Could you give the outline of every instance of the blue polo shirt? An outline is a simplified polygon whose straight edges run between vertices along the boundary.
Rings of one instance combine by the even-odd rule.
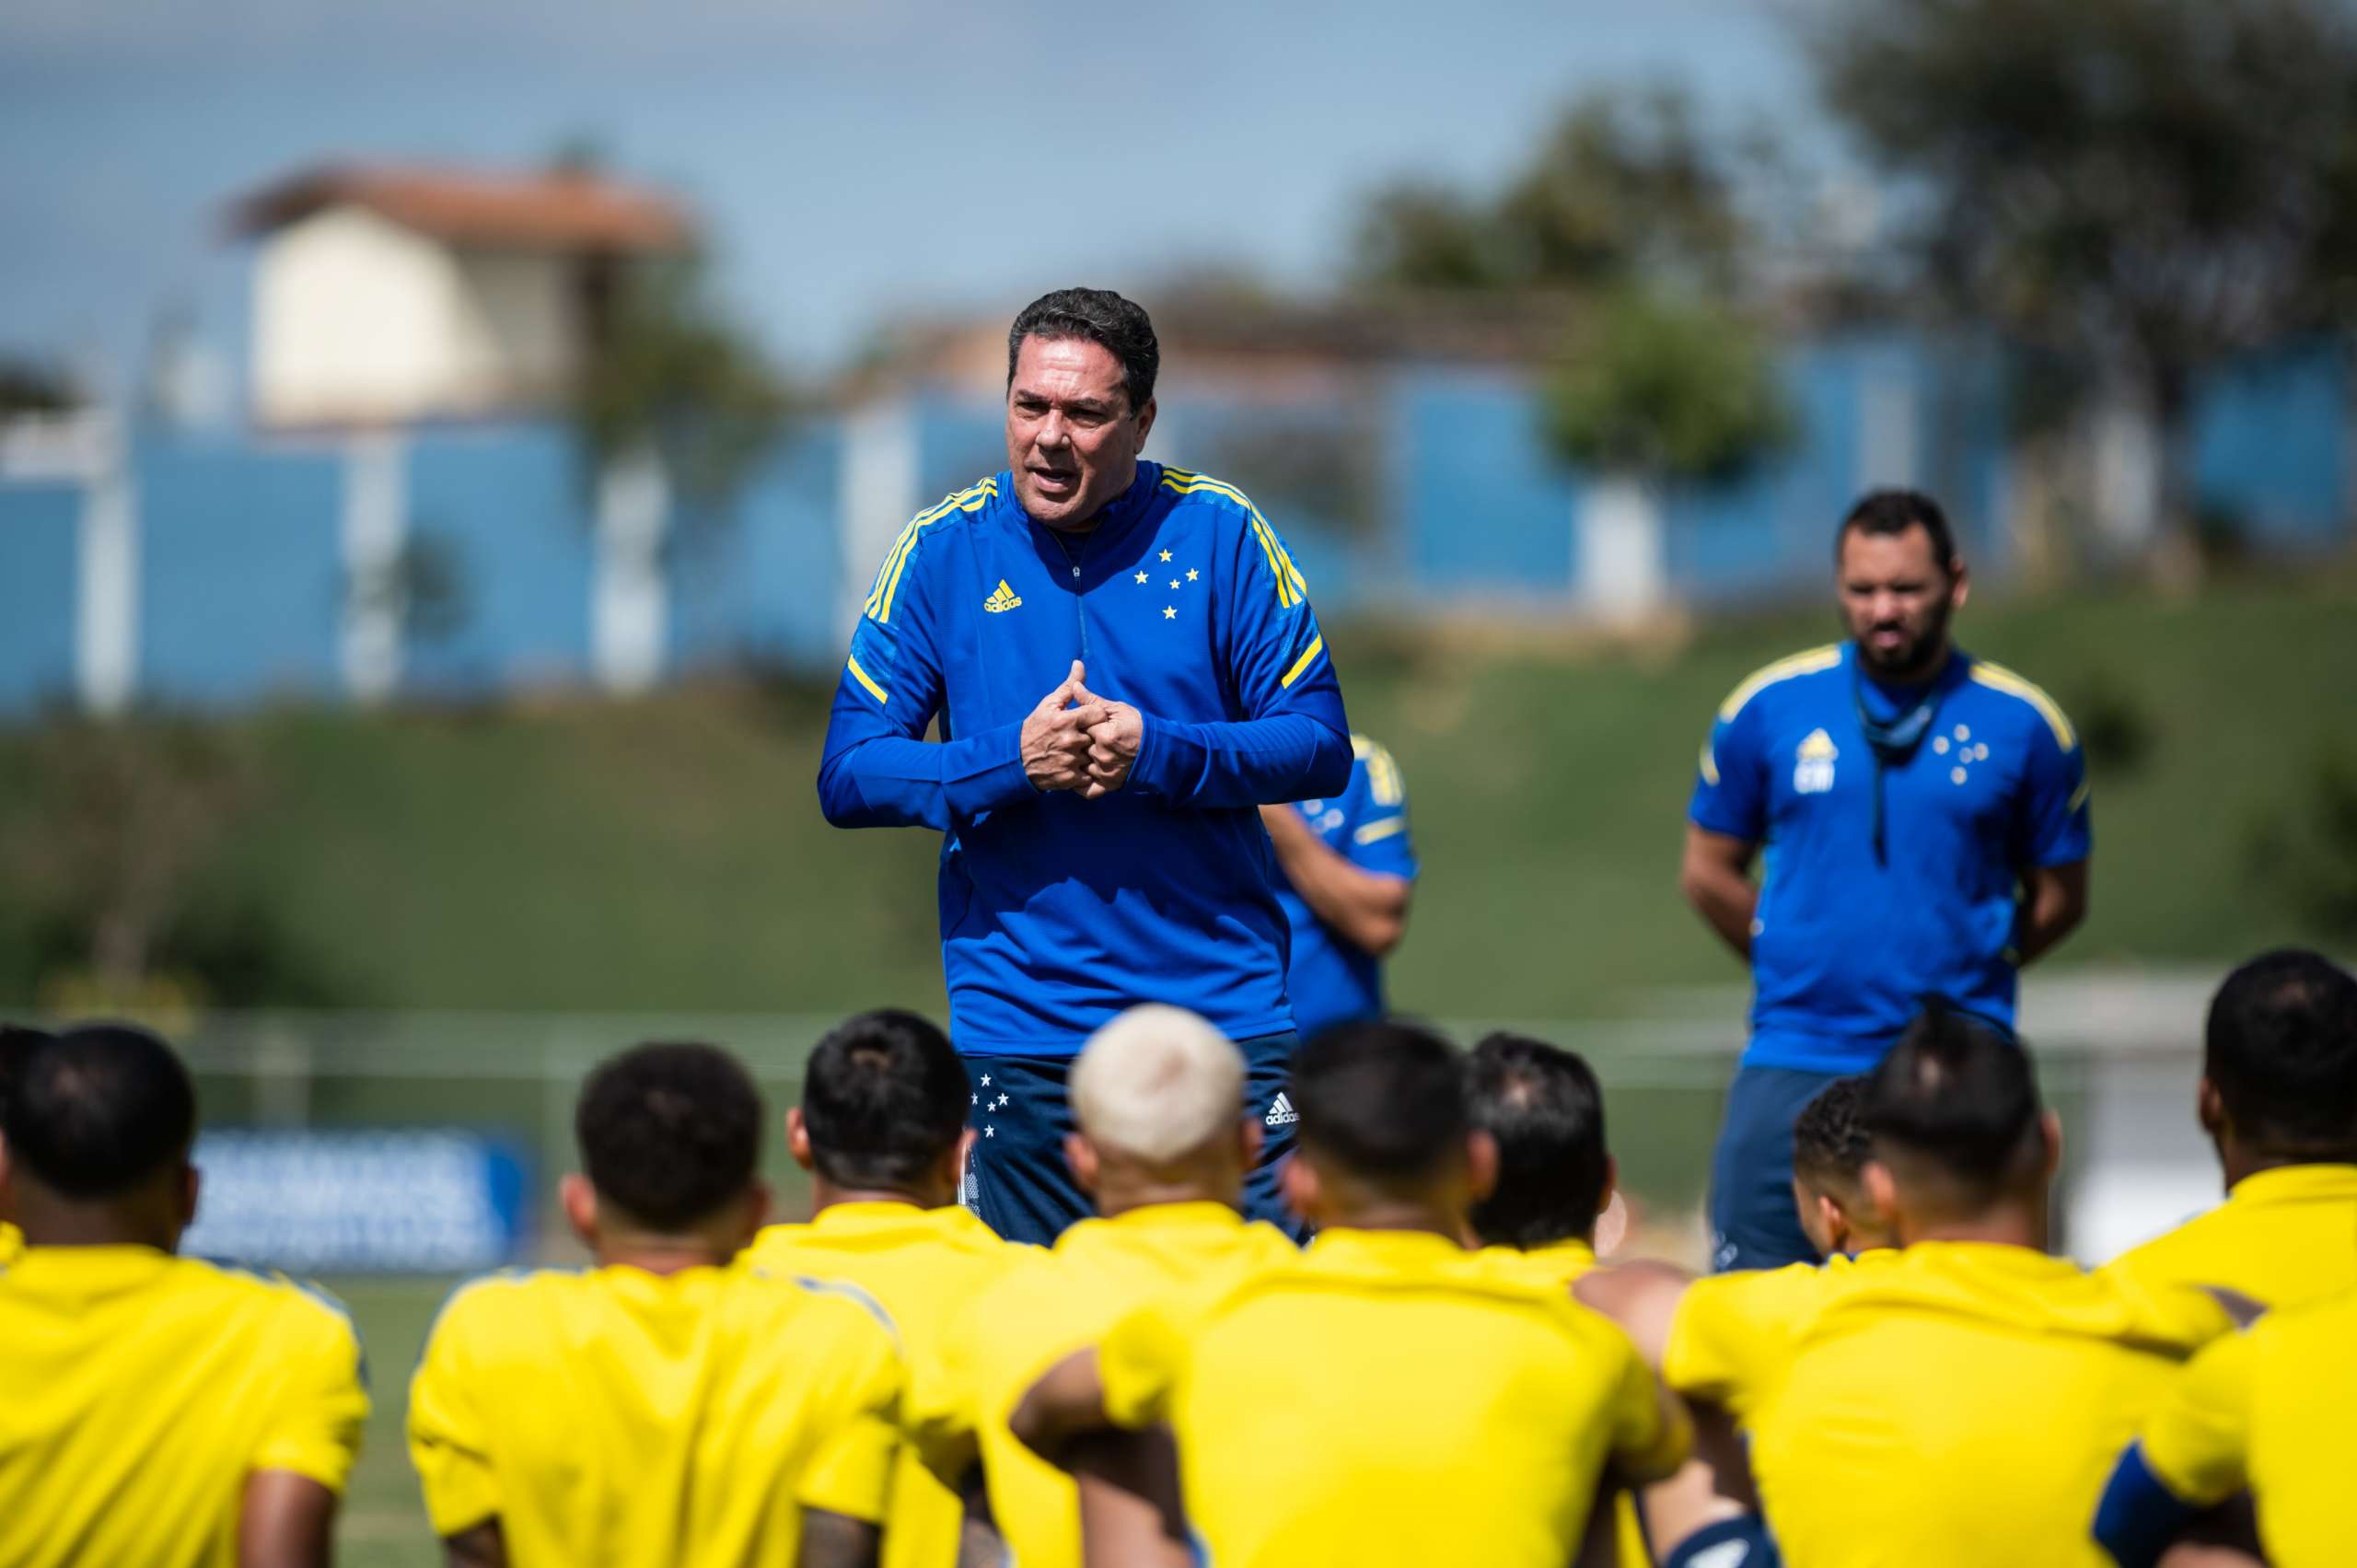
[[[1295,807],[1327,846],[1364,871],[1414,880],[1419,869],[1410,839],[1405,783],[1388,750],[1363,735],[1352,734],[1353,766],[1348,786],[1337,796],[1299,801]],[[1274,888],[1291,926],[1292,948],[1289,986],[1296,1026],[1305,1037],[1341,1023],[1382,1014],[1385,1007],[1381,961],[1327,925],[1292,887],[1279,868]]]
[[[1761,844],[1763,867],[1751,958],[1755,993],[1746,1064],[1845,1074],[1871,1067],[1930,993],[2010,1026],[2015,1008],[2019,872],[2085,860],[2092,842],[2084,752],[2066,715],[2042,690],[2004,668],[1957,651],[1933,683],[1939,704],[1931,728],[1911,754],[1884,775],[1885,856],[1872,845],[1876,768],[1858,717],[1862,698],[1881,722],[1913,705],[1920,694],[1858,679],[1851,643],[1795,655],[1751,675],[1723,703],[1702,753],[1689,819],[1703,830]]]
[[[1282,1034],[1294,1028],[1285,988],[1289,926],[1271,886],[1274,863],[1258,806],[1339,793],[1349,780],[1348,726],[1336,678],[1303,581],[1281,539],[1240,491],[1207,476],[1142,461],[1133,482],[1086,535],[1066,536],[1028,517],[1004,470],[917,515],[887,554],[853,633],[835,698],[818,783],[823,811],[839,827],[924,826],[943,833],[937,900],[953,1040],[970,1052],[1066,1057],[1119,1011],[1144,1000],[1190,1006],[1237,1040]],[[1090,691],[1140,709],[1144,737],[1124,788],[1098,799],[1033,788],[1018,753],[1021,724],[1079,659]]]

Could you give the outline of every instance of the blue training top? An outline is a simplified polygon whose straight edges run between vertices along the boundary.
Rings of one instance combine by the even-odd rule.
[[[1193,1008],[1235,1040],[1284,1033],[1294,1026],[1286,997],[1287,923],[1271,886],[1275,865],[1257,806],[1341,792],[1351,764],[1343,702],[1302,580],[1281,540],[1240,491],[1204,476],[1142,461],[1135,481],[1086,535],[1064,536],[1027,516],[1004,470],[916,516],[887,554],[854,633],[833,706],[818,785],[828,820],[842,827],[926,825],[945,833],[939,877],[940,924],[953,1039],[965,1051],[1057,1057],[1074,1055],[1089,1033],[1131,1004],[1157,1000]],[[1092,693],[1133,704],[1144,715],[1144,740],[1124,788],[1097,800],[1033,788],[1018,755],[1021,724],[1077,659]],[[938,715],[940,743],[922,738]]]
[[[2085,860],[2091,842],[2084,754],[2067,717],[2043,691],[2005,668],[1957,651],[1933,684],[1938,705],[1928,732],[1882,780],[1885,854],[1877,858],[1873,841],[1877,766],[1860,717],[1860,702],[1886,723],[1923,696],[1857,679],[1851,643],[1798,654],[1756,671],[1723,703],[1701,757],[1689,819],[1704,830],[1764,845],[1763,875],[1753,934],[1754,1001],[1746,1064],[1848,1074],[1873,1066],[1929,993],[2011,1027],[2015,1006],[2019,871]]]
[[[1352,734],[1353,766],[1348,786],[1337,796],[1299,801],[1295,807],[1326,845],[1363,870],[1414,880],[1419,869],[1408,831],[1407,797],[1401,772],[1387,749],[1363,736]],[[1381,960],[1329,927],[1291,886],[1280,867],[1275,889],[1291,925],[1292,949],[1289,986],[1296,1025],[1305,1037],[1341,1023],[1382,1014],[1385,1007]]]

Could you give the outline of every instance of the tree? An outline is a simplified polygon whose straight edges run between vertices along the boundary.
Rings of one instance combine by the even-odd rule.
[[[1643,274],[1720,291],[1729,286],[1745,245],[1746,228],[1736,202],[1736,160],[1701,135],[1684,96],[1666,87],[1637,97],[1607,92],[1579,100],[1565,110],[1522,168],[1493,199],[1476,200],[1422,180],[1399,180],[1374,193],[1360,225],[1357,270],[1362,282],[1380,285],[1441,289],[1590,288]]]
[[[2357,28],[2332,0],[1841,0],[1809,35],[1829,102],[1914,198],[1913,241],[1944,298],[2034,354],[2076,368],[2080,384],[2125,389],[2149,415],[2157,439],[2159,519],[2171,559],[2189,560],[2195,515],[2187,427],[2199,378],[2225,360],[2346,319],[2357,233]]]
[[[1792,438],[1795,424],[1762,339],[1724,306],[1631,285],[1600,296],[1589,328],[1548,380],[1543,406],[1546,436],[1559,458],[1596,470],[1598,476],[1580,509],[1577,541],[1584,588],[1596,608],[1624,616],[1651,610],[1664,591],[1662,497],[1673,482],[1724,482]]]

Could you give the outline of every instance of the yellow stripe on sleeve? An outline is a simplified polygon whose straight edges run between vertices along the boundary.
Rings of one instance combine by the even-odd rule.
[[[922,532],[954,514],[970,514],[979,510],[998,494],[994,477],[951,495],[911,521],[888,553],[865,607],[865,613],[878,621],[888,624],[897,588]]]
[[[881,704],[888,703],[888,694],[871,679],[862,668],[854,656],[849,658],[847,667],[850,674]]]
[[[1752,673],[1734,690],[1718,710],[1718,717],[1722,722],[1734,719],[1758,691],[1786,679],[1836,667],[1841,658],[1841,645],[1827,645],[1775,661]]]
[[[2066,816],[2074,815],[2085,805],[2090,796],[2092,785],[2092,779],[2083,779],[2067,804]]]
[[[1701,749],[1699,764],[1701,775],[1708,785],[1715,787],[1720,784],[1720,776],[1715,764],[1714,753],[1710,743],[1706,739]]]
[[[1281,688],[1289,688],[1308,668],[1322,649],[1322,633],[1314,638],[1298,660],[1281,679]]]
[[[1969,674],[1976,682],[2021,699],[2035,708],[2048,724],[2061,749],[2067,753],[2076,749],[2077,742],[2074,730],[2058,704],[2039,687],[2008,668],[1984,660],[1975,659]]]
[[[1182,495],[1202,492],[1215,494],[1236,503],[1247,512],[1249,524],[1276,580],[1281,606],[1290,608],[1306,598],[1306,582],[1273,529],[1248,496],[1233,485],[1188,470],[1166,468],[1162,481],[1163,487]]]
[[[1372,843],[1404,831],[1407,824],[1405,817],[1393,817],[1370,823],[1355,830],[1353,834],[1354,841],[1361,845]]]

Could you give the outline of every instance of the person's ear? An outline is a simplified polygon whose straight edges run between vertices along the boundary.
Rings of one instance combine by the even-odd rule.
[[[938,1183],[946,1191],[946,1203],[957,1203],[962,1196],[964,1177],[970,1148],[976,1136],[974,1130],[969,1127],[962,1130],[958,1137],[941,1157],[935,1173]]]
[[[571,1230],[583,1244],[595,1252],[598,1233],[598,1203],[595,1189],[584,1174],[569,1172],[560,1179],[558,1191],[560,1203]]]
[[[2230,1129],[2230,1122],[2221,1096],[2212,1081],[2205,1074],[2198,1082],[2196,1100],[2197,1121],[2206,1134],[2215,1141],[2223,1137]]]
[[[1138,429],[1137,437],[1138,448],[1142,450],[1157,416],[1158,409],[1155,399],[1149,398],[1137,413]]]
[[[815,1161],[806,1120],[802,1109],[797,1106],[789,1109],[786,1114],[786,1130],[789,1153],[796,1165],[805,1171],[815,1170]]]
[[[1600,1216],[1609,1210],[1619,1193],[1619,1179],[1617,1160],[1608,1154],[1605,1163],[1604,1183],[1598,1197],[1597,1213]]]
[[[773,1191],[765,1179],[756,1179],[748,1188],[743,1207],[742,1235],[737,1240],[740,1250],[767,1223],[772,1209]]]
[[[1303,1220],[1313,1225],[1322,1224],[1323,1188],[1313,1165],[1297,1155],[1284,1161],[1278,1177],[1281,1194],[1289,1210]]]
[[[2063,1153],[2063,1133],[2059,1115],[2049,1109],[2041,1114],[2039,1125],[2040,1135],[2043,1145],[2043,1179],[2050,1185],[2059,1171]]]
[[[1099,1159],[1097,1152],[1087,1139],[1078,1132],[1066,1134],[1063,1145],[1064,1157],[1077,1186],[1093,1198],[1097,1191],[1100,1172]]]
[[[1952,610],[1962,609],[1969,596],[1970,582],[1968,570],[1962,558],[1958,557],[1953,563],[1950,591],[1950,607]]]
[[[1466,1140],[1466,1165],[1469,1191],[1473,1202],[1478,1202],[1487,1199],[1495,1191],[1499,1172],[1500,1156],[1494,1136],[1487,1131],[1478,1129],[1468,1133]]]
[[[1888,1167],[1877,1159],[1869,1158],[1860,1169],[1860,1185],[1873,1208],[1896,1233],[1898,1210],[1896,1185]]]
[[[1812,1194],[1821,1228],[1826,1237],[1825,1250],[1828,1256],[1847,1252],[1852,1229],[1847,1211],[1840,1200],[1829,1193],[1820,1191]]]
[[[203,1182],[201,1170],[192,1162],[183,1166],[179,1217],[180,1227],[183,1230],[193,1224],[199,1210]]]

